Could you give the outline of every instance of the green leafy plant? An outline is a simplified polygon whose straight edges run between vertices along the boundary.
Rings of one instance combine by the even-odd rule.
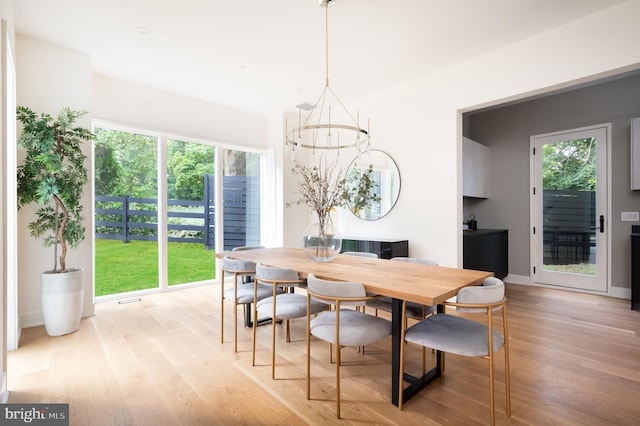
[[[378,185],[372,180],[373,166],[371,164],[365,169],[356,167],[350,168],[345,180],[349,193],[348,206],[354,214],[358,215],[361,210],[367,208],[374,202],[379,202],[381,199],[376,190]]]
[[[81,143],[94,139],[94,135],[87,129],[74,126],[75,122],[87,112],[64,108],[55,119],[47,114],[38,115],[27,107],[19,106],[17,110],[17,119],[22,123],[22,133],[18,141],[18,147],[26,151],[24,162],[17,168],[17,181],[18,209],[33,202],[42,206],[36,211],[36,219],[29,223],[31,235],[36,238],[44,237],[44,247],[54,247],[54,264],[52,273],[66,272],[66,262],[67,246],[76,247],[85,237],[85,228],[82,224],[82,213],[83,207],[80,202],[84,186],[88,180],[88,173],[85,164],[86,157],[81,150]],[[60,246],[60,255],[58,258],[58,246]]]
[[[375,192],[376,185],[371,177],[373,170],[372,164],[366,169],[357,170],[345,176],[339,167],[337,161],[327,162],[321,159],[317,165],[306,166],[296,161],[292,170],[292,174],[300,176],[298,187],[300,198],[291,204],[308,205],[317,215],[321,230],[329,217],[329,213],[335,208],[348,205],[352,210],[358,211],[373,202],[379,201],[380,197]]]

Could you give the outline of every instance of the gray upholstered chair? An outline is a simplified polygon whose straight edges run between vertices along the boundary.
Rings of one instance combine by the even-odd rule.
[[[272,295],[262,299],[254,304],[253,317],[257,319],[259,314],[271,317],[272,321],[272,351],[271,356],[272,376],[275,380],[276,321],[284,320],[285,330],[285,341],[290,343],[290,331],[289,320],[304,317],[308,314],[307,299],[306,294],[295,293],[295,288],[306,288],[306,280],[299,278],[297,271],[292,269],[267,266],[259,262],[256,266],[255,280],[260,286],[264,285],[272,288]],[[313,299],[309,308],[309,314],[314,314],[329,309],[328,305]],[[252,365],[255,366],[255,357],[257,325],[258,321],[254,320],[253,327],[253,342]],[[258,286],[254,286],[255,298],[257,298]]]
[[[353,256],[357,256],[369,258],[378,258],[378,256],[376,253],[366,252],[348,251],[346,251],[342,253],[341,254]]]
[[[435,306],[428,306],[412,302],[407,302],[406,306],[407,312],[406,317],[414,319],[420,320],[435,312]],[[369,301],[368,301],[365,306],[376,309],[376,316],[378,309],[387,312],[391,312],[392,299],[389,297],[382,297]],[[419,258],[407,257],[393,257],[391,261],[399,261],[417,263],[434,266],[438,266],[437,262],[432,260]]]
[[[362,306],[366,301],[377,296],[367,296],[364,286],[360,283],[354,282],[342,282],[320,279],[312,273],[307,276],[307,300],[308,312],[311,313],[311,304],[314,299],[336,306],[334,310],[320,313],[313,320],[309,314],[307,320],[307,399],[311,400],[310,377],[311,335],[330,343],[330,354],[332,345],[335,345],[336,387],[337,418],[340,418],[340,349],[347,346],[356,347],[363,346],[384,338],[391,334],[391,323],[385,319],[350,309],[343,309],[343,306]]]
[[[445,306],[455,306],[459,314],[453,315],[443,313],[430,316],[407,329],[402,328],[399,376],[400,380],[399,399],[399,410],[403,407],[404,350],[405,342],[409,342],[441,351],[442,360],[441,364],[444,371],[444,352],[470,357],[482,357],[489,360],[490,417],[491,425],[495,424],[494,377],[494,353],[504,346],[505,370],[506,405],[506,414],[510,417],[510,384],[508,339],[505,288],[503,282],[497,278],[491,277],[486,279],[482,286],[466,287],[459,291],[455,302],[445,302]],[[502,334],[494,328],[493,313],[497,311],[502,311]],[[464,313],[484,313],[486,321],[481,323],[459,315]],[[405,304],[403,301],[403,314],[405,311]]]
[[[256,263],[252,261],[236,259],[227,256],[223,258],[221,292],[221,343],[224,343],[224,310],[225,300],[232,301],[234,309],[234,352],[237,352],[237,325],[238,305],[242,304],[245,312],[245,326],[248,326],[246,319],[246,314],[247,306],[260,299],[271,296],[271,286],[258,285],[257,294],[254,290],[254,285],[253,278],[256,271]],[[225,277],[228,275],[233,275],[233,287],[225,288]],[[256,322],[254,317],[254,323]]]

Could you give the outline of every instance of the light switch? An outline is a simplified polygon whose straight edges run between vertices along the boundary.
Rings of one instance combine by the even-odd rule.
[[[640,221],[640,212],[621,212],[621,221]]]

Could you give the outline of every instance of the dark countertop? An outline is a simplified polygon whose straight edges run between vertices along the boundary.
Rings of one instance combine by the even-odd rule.
[[[409,241],[405,239],[381,238],[376,238],[358,237],[342,236],[341,239],[344,240],[364,241],[383,242],[392,242]]]
[[[509,231],[506,229],[479,229],[475,230],[464,230],[463,233],[463,237],[473,237],[489,235],[494,234],[503,233]]]

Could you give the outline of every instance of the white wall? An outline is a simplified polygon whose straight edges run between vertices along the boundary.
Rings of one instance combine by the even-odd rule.
[[[363,222],[348,214],[340,215],[340,226],[354,236],[404,238],[410,240],[410,255],[436,259],[444,266],[462,266],[462,185],[461,164],[462,126],[460,113],[480,106],[492,105],[615,73],[628,68],[640,66],[640,26],[636,23],[640,12],[640,2],[633,0],[482,56],[403,84],[357,102],[361,117],[370,117],[372,126],[372,144],[391,155],[398,164],[402,180],[400,198],[396,206],[387,216],[376,222]],[[285,210],[285,224],[294,212]]]
[[[95,74],[92,77],[92,101],[91,111],[93,118],[144,129],[175,136],[190,137],[194,140],[199,140],[264,149],[267,145],[267,130],[270,123],[266,117],[217,106],[212,104],[163,91]]]
[[[55,116],[65,106],[73,109],[91,111],[91,79],[90,58],[86,55],[18,35],[16,41],[17,104],[27,106],[39,114],[44,112]],[[21,209],[18,215],[18,274],[20,327],[29,327],[43,323],[40,299],[40,272],[53,269],[53,248],[43,248],[41,240],[37,240],[30,236],[27,225],[34,217],[35,205],[30,205]],[[85,239],[76,250],[70,250],[66,260],[69,267],[84,268],[85,298],[83,316],[94,314],[93,297],[93,263],[92,258],[93,236],[91,232],[87,232]],[[90,183],[85,188],[82,203],[86,206],[84,214],[87,221],[85,225],[90,230],[92,192]],[[92,177],[91,145],[85,144],[83,150],[89,158],[90,182]],[[90,117],[86,116],[77,123],[84,127],[90,127]],[[18,163],[22,158],[19,151]]]
[[[8,138],[4,134],[8,126],[5,120],[6,115],[4,108],[0,106],[0,124],[4,130],[2,140],[3,145],[0,150],[0,185],[0,242],[0,280],[1,284],[0,289],[0,403],[6,403],[8,399],[7,380],[7,297],[8,275],[7,254],[8,241],[6,240],[7,230],[7,211],[9,203],[5,202],[7,193],[7,185],[4,173],[7,165],[7,151],[6,143]],[[14,50],[14,35],[11,3],[7,0],[0,0],[0,18],[5,22],[7,26],[6,30],[10,39],[11,49]],[[0,84],[0,99],[3,99],[2,106],[5,104],[4,98],[12,92],[11,90],[5,90],[4,84]],[[0,49],[1,56],[0,63],[5,62],[4,51]]]

